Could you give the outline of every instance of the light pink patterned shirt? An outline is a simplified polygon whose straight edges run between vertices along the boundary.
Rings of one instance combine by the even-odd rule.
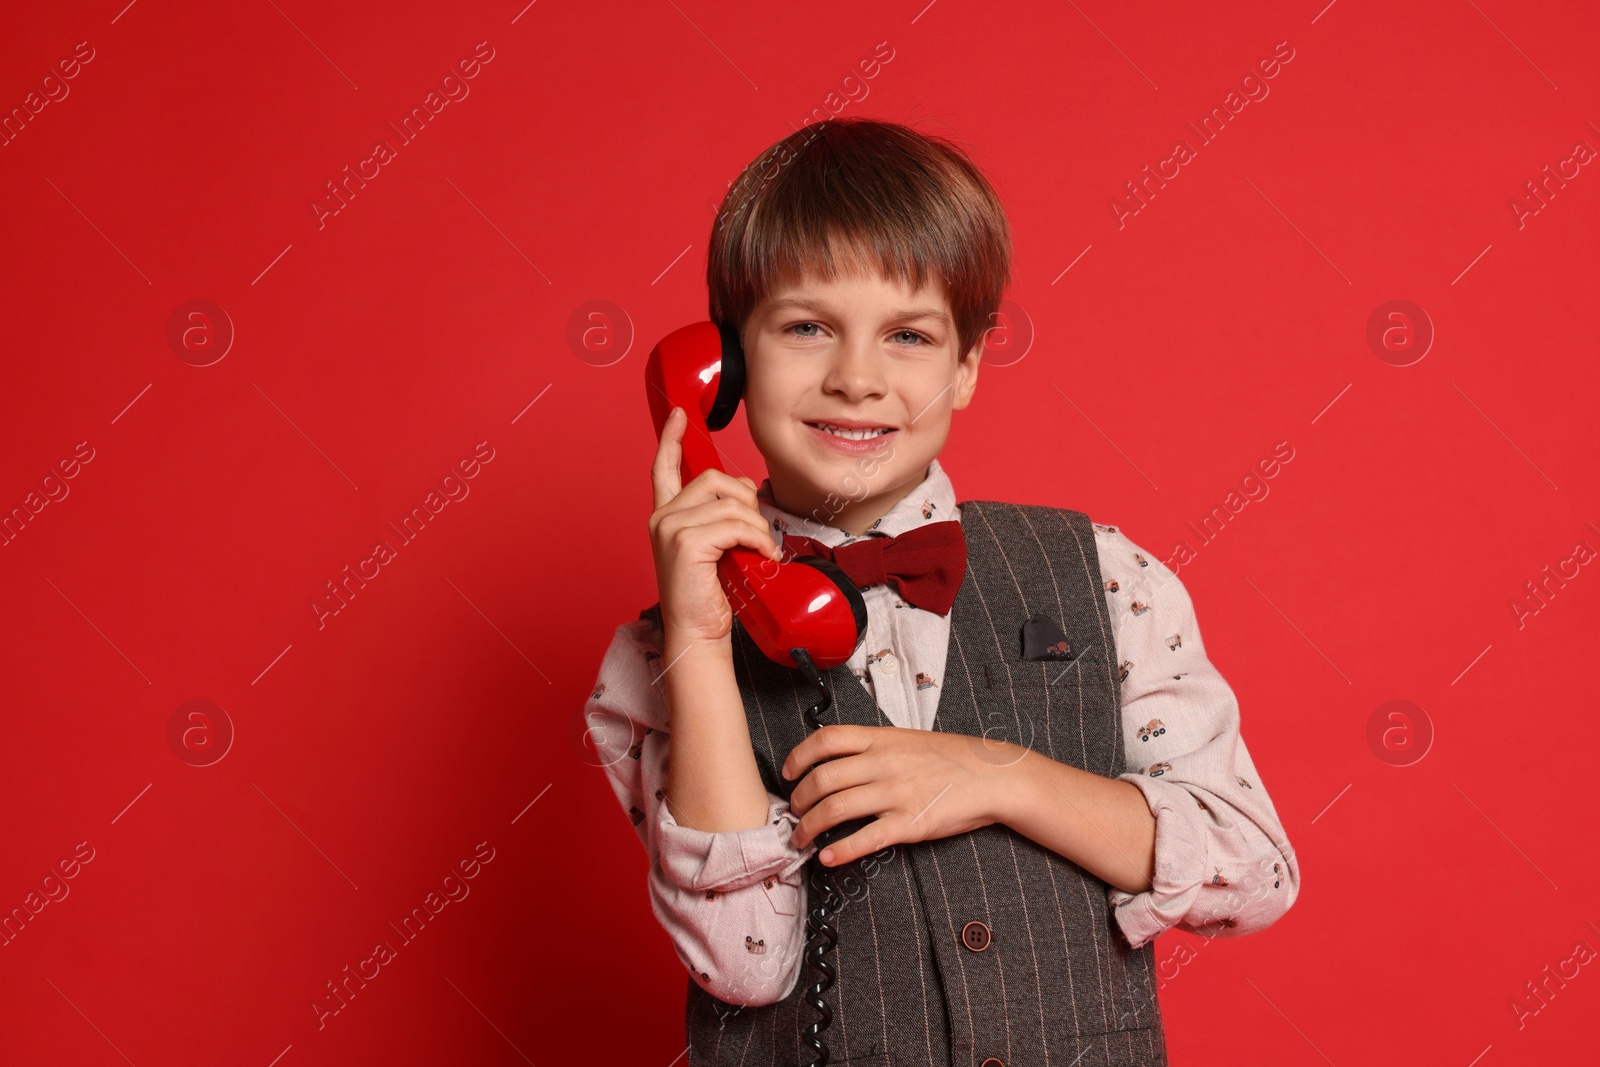
[[[1175,573],[1113,526],[1094,524],[1095,540],[1119,664],[1127,772],[1118,777],[1140,788],[1156,818],[1154,885],[1138,895],[1107,887],[1114,918],[1134,949],[1172,926],[1198,933],[1238,936],[1264,929],[1286,911],[1299,893],[1299,865],[1241,736],[1238,704],[1228,684],[1207,659],[1190,598]],[[802,972],[808,890],[802,868],[817,848],[794,849],[789,839],[798,820],[783,799],[771,793],[767,822],[744,831],[710,832],[680,826],[663,802],[670,723],[661,676],[662,633],[642,618],[618,626],[585,709],[589,730],[612,786],[649,856],[648,890],[652,908],[683,961],[709,992],[729,1003],[772,1003],[789,995]],[[868,632],[847,665],[895,726],[929,730],[934,719],[948,647],[950,618],[910,606],[887,584],[865,587]],[[935,458],[926,480],[861,536],[897,535],[928,522],[960,518],[952,483]],[[759,506],[777,541],[791,531],[834,547],[858,539],[772,505],[769,479],[760,487]]]

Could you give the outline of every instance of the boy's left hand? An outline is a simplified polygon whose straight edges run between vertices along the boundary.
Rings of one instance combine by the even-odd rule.
[[[944,731],[832,724],[813,732],[793,748],[780,770],[787,779],[800,779],[790,798],[791,811],[800,818],[791,838],[796,849],[808,847],[818,834],[844,821],[875,816],[875,821],[824,849],[819,861],[832,868],[898,843],[940,839],[999,822],[1003,787],[1026,750]]]

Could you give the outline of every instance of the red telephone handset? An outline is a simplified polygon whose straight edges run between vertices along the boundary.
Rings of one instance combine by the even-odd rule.
[[[801,668],[793,653],[800,649],[820,671],[846,663],[864,637],[867,618],[865,603],[858,588],[833,562],[814,556],[803,556],[781,563],[742,545],[726,550],[718,564],[719,580],[732,609],[765,656],[786,667]],[[689,418],[682,439],[682,479],[685,484],[705,469],[721,469],[709,431],[723,429],[731,420],[744,390],[744,354],[737,333],[707,320],[680,328],[660,340],[646,361],[646,390],[658,441],[673,407],[682,407]]]

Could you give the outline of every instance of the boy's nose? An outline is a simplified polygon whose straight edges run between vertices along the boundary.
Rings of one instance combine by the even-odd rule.
[[[876,353],[869,351],[864,343],[840,345],[833,354],[831,362],[823,383],[825,391],[839,392],[852,397],[860,398],[882,394],[885,388],[885,379]]]

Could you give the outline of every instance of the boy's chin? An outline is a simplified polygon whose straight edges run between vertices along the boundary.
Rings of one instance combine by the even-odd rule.
[[[931,458],[918,461],[903,449],[885,449],[878,453],[855,456],[813,446],[791,457],[789,468],[791,478],[820,498],[831,494],[858,503],[900,484],[908,477],[920,477],[929,467]]]

